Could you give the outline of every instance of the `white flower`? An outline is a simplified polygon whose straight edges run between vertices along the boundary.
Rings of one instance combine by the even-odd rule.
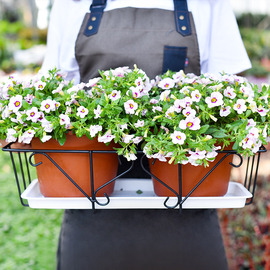
[[[86,85],[86,87],[92,87],[96,85],[101,78],[99,77],[97,78],[90,79]]]
[[[60,83],[58,87],[54,90],[52,92],[53,94],[62,92],[63,86],[64,88],[64,83]]]
[[[123,134],[122,140],[123,139],[122,141],[127,144],[131,142],[134,137],[134,135]]]
[[[50,99],[47,99],[43,101],[42,100],[40,110],[42,111],[46,111],[44,112],[49,113],[51,111],[55,111],[55,101],[54,101]]]
[[[124,107],[127,114],[134,114],[137,108],[138,108],[138,104],[132,100],[128,100],[128,101],[124,103]]]
[[[166,101],[168,99],[171,92],[170,90],[167,90],[163,91],[160,95],[160,101]]]
[[[9,104],[8,107],[9,105],[9,110],[14,111],[12,112],[16,112],[21,108],[22,104],[22,97],[21,95],[17,95],[15,96],[10,98]]]
[[[100,142],[107,143],[112,141],[115,137],[114,135],[111,135],[111,131],[110,130],[106,132],[103,136],[99,136],[98,138],[98,142]]]
[[[266,109],[262,107],[258,107],[260,108],[257,108],[257,112],[262,116],[266,116],[266,115],[269,110],[270,109]]]
[[[252,119],[248,119],[248,122],[246,128],[247,129],[251,127],[255,127],[256,126],[256,122]]]
[[[127,124],[119,125],[121,124],[118,125],[119,127],[122,131],[128,128]]]
[[[183,106],[183,100],[180,100],[178,99],[174,101],[174,107],[176,112],[179,113],[180,113],[183,108],[184,104]]]
[[[60,125],[64,125],[66,129],[70,128],[71,127],[70,120],[69,116],[62,114],[59,115],[60,121]]]
[[[201,92],[200,94],[199,90],[194,90],[196,91],[192,91],[191,94],[192,101],[197,102],[199,102],[201,98]]]
[[[166,162],[167,160],[165,156],[162,152],[159,152],[157,153],[153,155],[152,154],[152,158],[157,159],[162,162]]]
[[[136,155],[133,153],[126,153],[125,156],[128,161],[133,161],[137,159]]]
[[[77,108],[77,116],[81,117],[79,118],[84,118],[88,113],[89,112],[88,109],[83,106],[79,106],[81,107]]]
[[[196,151],[194,152],[189,150],[190,157],[188,158],[191,160],[196,160],[194,161],[204,159],[206,156],[206,152],[205,150],[201,151]]]
[[[176,144],[183,145],[185,141],[186,137],[187,136],[183,133],[179,131],[173,131],[175,132],[170,135],[170,136],[172,140],[173,143]]]
[[[211,108],[222,105],[223,103],[223,95],[221,93],[217,92],[213,92],[210,97],[207,97],[206,96],[205,101],[208,105],[209,108]]]
[[[220,116],[224,117],[228,116],[231,112],[231,107],[229,106],[225,107],[221,107],[220,112]]]
[[[137,144],[141,142],[143,138],[144,137],[138,136],[132,139],[133,143]]]
[[[257,105],[255,101],[253,100],[249,102],[250,108],[254,114],[255,111],[256,113],[257,111]]]
[[[189,89],[186,85],[185,87],[181,88],[179,92],[185,94],[183,95],[188,95],[189,93]]]
[[[214,161],[214,158],[219,154],[214,150],[210,152],[207,152],[206,157],[207,160],[210,161]]]
[[[238,114],[242,114],[243,112],[247,110],[247,106],[245,104],[245,100],[241,99],[238,99],[237,102],[233,107],[234,110],[237,111]]]
[[[150,100],[150,104],[157,104],[159,101],[153,98]]]
[[[19,135],[18,142],[21,143],[30,144],[33,137],[34,137],[35,131],[30,129],[26,131],[20,136]]]
[[[40,116],[40,112],[39,112],[37,107],[32,107],[31,109],[26,111],[27,116],[28,116],[26,120],[31,120],[31,121],[36,123],[38,120]]]
[[[233,88],[228,86],[224,91],[224,96],[230,98],[230,99],[234,99],[236,97],[236,93],[235,93]]]
[[[97,109],[94,109],[94,113],[95,115],[94,119],[100,118],[100,115],[102,111],[101,108],[100,104],[99,106],[98,104]]]
[[[181,81],[181,79],[185,77],[185,75],[183,71],[182,70],[178,72],[173,75],[173,79],[176,83],[180,81]]]
[[[193,102],[191,98],[190,97],[186,97],[183,99],[179,100],[179,107],[186,108],[190,107],[191,106]],[[176,102],[176,100],[174,104],[175,106]]]
[[[36,88],[39,90],[43,90],[46,85],[46,83],[41,81],[39,81],[35,83],[34,86]]]
[[[182,112],[184,116],[189,117],[195,117],[196,113],[196,111],[195,110],[190,108],[190,107],[186,108],[185,108]]]
[[[161,80],[158,84],[159,87],[165,90],[168,89],[170,89],[174,87],[175,83],[173,79],[169,78],[164,78],[166,79]]]
[[[136,128],[143,127],[144,125],[144,120],[138,120],[134,125]]]
[[[113,90],[109,96],[108,97],[112,100],[114,101],[120,99],[121,97],[121,91]]]
[[[20,112],[16,112],[16,118],[10,118],[11,121],[17,123],[24,124],[23,119],[22,121],[22,116],[23,116]]]
[[[250,135],[257,139],[259,138],[259,132],[258,128],[254,127],[252,127],[249,131],[249,135]]]
[[[90,125],[90,135],[91,137],[95,137],[98,132],[102,131],[102,126],[98,125]]]
[[[142,97],[141,96],[141,92],[139,88],[131,87],[130,90],[132,91],[132,95],[134,99]]]
[[[152,111],[155,112],[157,111],[162,112],[162,107],[158,106],[153,106]]]
[[[188,128],[188,129],[193,130],[199,130],[200,128],[200,120],[197,116],[196,118],[192,117],[188,117],[184,120],[181,120],[179,124],[179,127],[184,130]]]
[[[17,139],[14,135],[17,133],[16,130],[9,128],[11,129],[7,129],[7,135],[6,142],[10,143],[11,142],[15,142]]]
[[[169,107],[165,114],[165,117],[169,119],[172,119],[170,118],[174,115],[175,109],[175,108],[176,107],[172,106],[170,107]]]
[[[33,94],[26,94],[28,95],[24,98],[31,106],[32,102],[33,98],[34,98]]]
[[[53,127],[52,123],[44,118],[41,120],[41,124],[44,129],[45,132],[49,132],[49,133],[53,131]]]
[[[52,137],[51,135],[45,135],[47,134],[43,135],[43,138],[42,136],[41,140],[43,143],[50,140]]]

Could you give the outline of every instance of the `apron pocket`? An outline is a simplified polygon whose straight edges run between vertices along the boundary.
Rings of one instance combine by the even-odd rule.
[[[169,70],[176,72],[181,70],[185,71],[184,70],[186,66],[187,58],[187,47],[166,46],[164,46],[164,47],[163,62],[163,66],[162,73],[166,73]]]

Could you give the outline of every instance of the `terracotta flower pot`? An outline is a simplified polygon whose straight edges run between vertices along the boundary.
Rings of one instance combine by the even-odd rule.
[[[200,185],[191,195],[196,197],[203,196],[221,196],[225,195],[228,189],[229,179],[230,181],[231,166],[228,162],[232,162],[233,155],[229,155],[214,169]],[[219,153],[214,162],[211,162],[209,167],[205,168],[204,166],[193,166],[189,164],[185,165],[182,165],[182,196],[186,196],[196,185],[217,163],[225,154],[223,153]],[[161,162],[157,159],[153,166],[151,159],[149,163],[151,173],[154,175],[165,183],[178,193],[179,191],[179,180],[178,165],[170,164],[166,162]],[[154,189],[155,193],[159,196],[177,196],[162,184],[155,179],[153,179]]]
[[[84,197],[83,193],[78,189],[70,181],[47,157],[41,154],[34,155],[36,163],[42,162],[42,164],[37,166],[37,174],[41,193],[46,197]],[[91,196],[90,158],[88,153],[46,153],[84,190],[84,191],[89,196]],[[112,150],[116,145],[112,143],[108,146],[103,143],[99,143],[95,137],[92,141],[85,136],[78,139],[75,135],[68,135],[65,143],[62,147],[57,141],[52,139],[47,142],[43,143],[38,139],[32,140],[32,149],[42,149],[51,150],[55,149],[60,150]],[[99,187],[115,177],[117,176],[118,162],[117,154],[95,153],[93,155],[93,166],[94,186],[95,190]],[[114,182],[99,190],[96,196],[104,196],[104,192],[109,195],[113,192]]]

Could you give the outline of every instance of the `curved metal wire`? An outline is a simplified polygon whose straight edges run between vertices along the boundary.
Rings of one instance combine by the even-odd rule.
[[[109,204],[110,200],[110,198],[107,193],[104,193],[104,195],[107,200],[105,203],[101,203],[98,201],[96,196],[97,192],[106,186],[113,182],[117,179],[121,177],[130,171],[134,166],[134,161],[132,161],[132,163],[130,167],[131,168],[129,168],[125,171],[119,175],[107,182],[98,188],[96,190],[94,193],[94,197],[93,201],[99,205],[101,206],[105,206]]]
[[[74,184],[76,188],[80,190],[87,199],[91,202],[93,202],[92,198],[89,196],[87,194],[70,176],[52,159],[49,155],[44,152],[33,152],[29,157],[29,162],[32,166],[36,167],[42,164],[42,162],[35,164],[31,161],[32,157],[36,155],[36,154],[40,154],[43,155],[48,158],[48,160],[52,162],[56,167],[57,168],[68,178],[68,180]]]

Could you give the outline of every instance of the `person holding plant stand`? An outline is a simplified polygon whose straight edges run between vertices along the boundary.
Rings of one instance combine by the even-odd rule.
[[[191,72],[198,75],[202,72],[222,72],[237,73],[251,67],[241,40],[234,17],[227,1],[198,0],[150,1],[112,1],[98,0],[88,1],[56,0],[52,12],[48,38],[48,51],[42,68],[43,72],[55,66],[68,73],[68,78],[86,83],[99,75],[99,70],[136,65],[147,73],[152,79],[168,70]],[[94,212],[90,210],[65,210],[58,247],[58,269],[172,269],[177,267],[181,269],[228,269],[216,210],[184,210],[180,215],[178,210],[146,210],[105,210]],[[139,167],[128,176],[136,178],[145,176]],[[83,17],[90,5],[90,12]],[[193,11],[193,17],[189,10]]]

